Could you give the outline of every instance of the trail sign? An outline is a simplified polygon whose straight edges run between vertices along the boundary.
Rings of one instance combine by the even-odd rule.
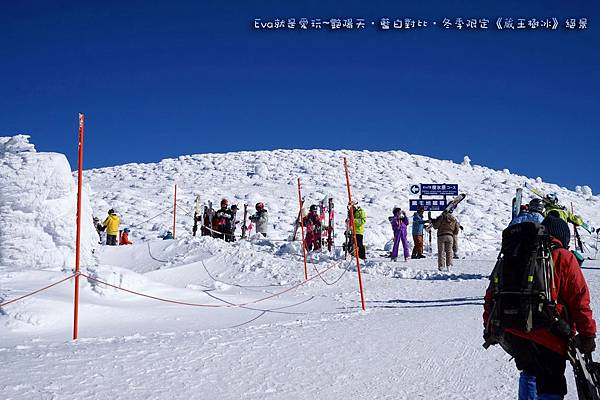
[[[419,206],[423,206],[425,211],[444,211],[447,206],[446,200],[442,199],[409,199],[409,211],[416,211]]]
[[[458,184],[421,184],[420,187],[421,191],[421,195],[428,196],[458,196]]]
[[[410,192],[415,195],[419,194],[421,189],[419,184],[412,184],[410,187]]]

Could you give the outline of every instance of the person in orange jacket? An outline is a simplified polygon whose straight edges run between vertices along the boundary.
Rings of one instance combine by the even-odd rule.
[[[131,245],[134,243],[129,240],[129,232],[130,232],[129,228],[126,228],[121,232],[119,244],[122,245]]]

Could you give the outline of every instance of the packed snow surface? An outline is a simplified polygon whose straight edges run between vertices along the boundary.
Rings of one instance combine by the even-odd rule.
[[[0,383],[0,399],[186,399],[197,398],[236,399],[516,399],[518,371],[500,348],[482,349],[482,304],[488,276],[494,264],[501,231],[508,222],[510,202],[516,188],[526,181],[546,191],[554,191],[584,217],[599,226],[598,197],[583,189],[575,192],[535,180],[466,163],[456,164],[395,151],[386,153],[313,150],[194,155],[148,164],[136,164],[86,171],[85,180],[91,186],[93,213],[102,218],[109,208],[115,208],[132,231],[133,246],[99,247],[82,269],[79,340],[71,342],[73,313],[73,278],[35,296],[0,308],[0,361],[5,368]],[[449,272],[438,272],[434,253],[423,259],[391,263],[383,251],[392,234],[387,218],[396,204],[406,209],[410,183],[458,183],[468,197],[455,212],[465,229],[460,238],[460,256]],[[288,242],[298,210],[297,176],[301,178],[307,205],[332,196],[336,205],[336,244],[341,246],[346,197],[341,157],[348,158],[353,193],[369,216],[365,235],[369,259],[361,265],[367,310],[361,311],[356,265],[353,260],[344,261],[343,251],[309,253],[308,279],[306,283],[300,242]],[[195,195],[217,204],[223,196],[240,205],[265,201],[270,217],[269,238],[253,237],[230,244],[207,237],[190,236]],[[0,303],[70,276],[68,271],[1,266],[0,271]],[[600,299],[600,261],[586,261],[584,272],[590,286],[594,310]],[[173,184],[178,183],[178,215],[175,240],[158,239],[172,225]],[[597,244],[595,236],[583,235],[589,257],[594,258]],[[571,376],[568,400],[577,398]]]

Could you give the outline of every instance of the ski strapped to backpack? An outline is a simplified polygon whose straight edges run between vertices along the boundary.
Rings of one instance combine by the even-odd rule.
[[[516,189],[516,193],[514,199],[513,197],[512,206],[512,219],[516,218],[519,215],[522,202],[522,193],[523,189],[519,187],[519,188]]]
[[[544,226],[531,222],[526,222],[510,226],[503,231],[502,238],[502,247],[495,266],[490,278],[490,287],[492,295],[492,304],[491,311],[486,327],[486,348],[493,344],[500,343],[505,350],[511,354],[503,344],[503,334],[505,329],[512,329],[524,332],[529,332],[534,329],[548,328],[552,331],[562,328],[560,317],[556,308],[557,303],[554,279],[554,265],[551,252],[555,246],[552,241]]]

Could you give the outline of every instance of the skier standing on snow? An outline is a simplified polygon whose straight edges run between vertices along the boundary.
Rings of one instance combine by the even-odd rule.
[[[365,211],[358,205],[358,202],[354,202],[354,221],[358,251],[360,260],[366,260],[366,250],[364,244],[363,245],[366,220],[367,216]]]
[[[424,210],[424,206],[418,206],[417,211],[413,214],[413,218],[412,233],[413,237],[414,245],[411,257],[413,259],[425,258],[424,254],[424,229],[425,221],[423,217]]]
[[[445,267],[449,271],[450,267],[452,267],[453,253],[453,239],[459,230],[457,219],[452,214],[452,212],[445,212],[431,221],[433,228],[437,230],[438,256],[438,270],[442,271]]]
[[[124,228],[124,229],[121,233],[119,241],[119,245],[131,245],[134,243],[129,240],[129,235],[130,229],[128,228]]]
[[[407,237],[407,228],[409,221],[404,212],[398,207],[393,208],[393,216],[389,218],[392,228],[394,235],[394,243],[393,248],[391,254],[391,261],[397,261],[398,254],[400,241],[402,241],[403,247],[403,252],[404,260],[407,261],[409,254],[409,247]]]
[[[228,237],[228,230],[233,216],[230,209],[228,207],[229,201],[225,198],[223,198],[220,203],[221,207],[215,214],[213,218],[213,237],[230,241]]]
[[[321,221],[320,217],[318,213],[318,209],[317,205],[311,205],[308,214],[304,217],[303,221],[306,231],[306,235],[305,239],[306,247],[308,251],[315,250],[320,250],[321,246]]]
[[[521,208],[521,211],[518,216],[513,219],[510,223],[509,226],[524,222],[530,222],[541,223],[544,219],[543,212],[544,214],[544,205],[542,200],[538,198],[535,198],[530,201],[528,205]]]
[[[590,306],[590,292],[576,258],[567,248],[570,241],[570,231],[566,222],[559,217],[550,214],[542,223],[551,237],[552,283],[550,288],[552,297],[556,299],[556,303],[553,307],[557,315],[549,327],[535,328],[528,332],[500,326],[496,328],[489,318],[494,318],[493,279],[486,292],[483,317],[485,330],[484,338],[489,345],[499,343],[515,360],[516,366],[521,372],[519,382],[519,399],[534,399],[545,400],[562,399],[567,392],[565,373],[568,342],[577,330],[576,342],[582,353],[589,354],[595,350],[596,325]]]
[[[252,215],[249,219],[255,226],[256,232],[261,234],[265,237],[267,237],[268,229],[268,213],[265,207],[263,202],[259,202],[255,204],[256,213]]]
[[[118,240],[119,231],[120,219],[115,212],[114,209],[109,209],[107,217],[102,224],[106,231],[106,244],[112,246],[118,245],[117,238]]]
[[[568,223],[572,223],[578,226],[584,225],[585,223],[582,217],[573,213],[574,212],[569,211],[564,207],[560,205],[558,201],[558,197],[556,193],[550,193],[546,196],[546,200],[545,211],[544,216],[547,216],[553,211],[557,212],[564,221]]]

